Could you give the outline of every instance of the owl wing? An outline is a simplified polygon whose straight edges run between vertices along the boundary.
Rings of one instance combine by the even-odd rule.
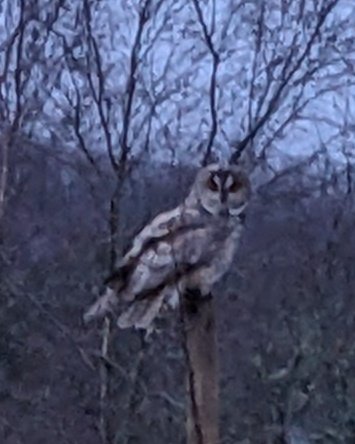
[[[130,303],[128,310],[121,315],[118,321],[119,327],[124,328],[133,325],[137,327],[145,328],[160,310],[164,300],[168,297],[176,297],[177,284],[183,275],[196,270],[209,242],[205,225],[201,219],[198,211],[188,210],[182,205],[173,210],[159,215],[134,238],[132,246],[123,257],[116,271],[106,279],[107,291],[84,315],[85,322],[109,312],[120,300]]]

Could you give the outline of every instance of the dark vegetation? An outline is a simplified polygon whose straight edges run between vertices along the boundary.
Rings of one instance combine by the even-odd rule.
[[[352,334],[354,326],[354,264],[355,247],[352,196],[333,187],[329,193],[321,195],[312,192],[312,186],[300,185],[304,171],[264,187],[255,195],[248,215],[246,231],[236,263],[227,280],[216,291],[216,298],[221,369],[222,443],[274,443],[280,437],[299,429],[308,435],[310,442],[351,443],[354,438],[354,343]],[[81,324],[82,313],[98,292],[109,265],[109,232],[106,219],[107,194],[87,172],[85,164],[77,160],[77,172],[49,157],[32,155],[18,157],[10,178],[8,211],[5,216],[1,249],[1,289],[0,390],[2,442],[34,444],[53,442],[97,443],[99,439],[100,403],[100,323],[88,329]],[[109,378],[109,392],[104,411],[110,442],[148,443],[184,442],[184,382],[181,337],[175,316],[168,314],[154,340],[145,344],[137,332],[112,330],[106,362]],[[180,200],[192,177],[190,168],[147,166],[127,181],[121,204],[119,246],[124,244],[145,220],[162,209],[169,208]]]

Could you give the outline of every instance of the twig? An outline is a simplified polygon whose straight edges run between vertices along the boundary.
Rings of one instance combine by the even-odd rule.
[[[185,407],[186,406],[182,403],[173,398],[173,397],[166,392],[155,392],[157,393],[152,393],[151,392],[150,397],[155,397],[160,398],[167,402],[169,405],[180,411],[184,411]]]
[[[252,75],[250,85],[250,90],[248,108],[248,129],[249,133],[252,129],[253,123],[253,115],[252,111],[253,105],[255,99],[254,95],[256,79],[258,60],[262,44],[264,31],[264,20],[265,6],[265,2],[262,2],[261,5],[260,14],[258,18],[257,25],[256,37],[254,57],[252,68]]]
[[[88,73],[87,76],[92,95],[97,107],[101,125],[104,133],[108,155],[113,169],[117,172],[118,170],[119,164],[115,158],[111,134],[109,126],[109,121],[108,114],[106,117],[103,107],[103,97],[105,90],[105,79],[102,67],[101,57],[97,42],[93,34],[91,24],[91,14],[90,5],[88,0],[84,0],[84,7],[85,23],[88,36],[88,44],[90,49],[92,49],[94,56],[94,61],[96,69],[96,74],[98,81],[98,91],[96,91],[90,72],[90,52],[87,56]]]
[[[116,431],[115,436],[113,440],[113,444],[121,444],[119,443],[129,444],[131,440],[130,432],[129,430],[130,422],[135,415],[137,404],[137,398],[139,390],[142,386],[140,380],[141,373],[143,368],[144,358],[147,348],[148,344],[144,337],[142,332],[141,337],[141,348],[139,351],[133,370],[130,375],[130,381],[131,381],[129,394],[128,395],[128,404],[127,413],[124,424],[121,428]]]
[[[109,387],[109,377],[107,365],[105,360],[108,356],[108,350],[110,334],[110,319],[106,316],[103,323],[102,335],[101,354],[103,359],[100,363],[100,412],[99,427],[101,438],[103,444],[107,444],[109,441],[108,427],[108,423],[106,414],[107,410],[107,399]]]
[[[25,2],[22,0],[20,2],[21,7],[20,12],[20,17],[19,26],[21,30],[19,36],[16,54],[16,65],[14,75],[15,86],[16,98],[16,107],[15,116],[12,125],[14,132],[18,129],[20,123],[20,119],[22,114],[22,106],[21,99],[22,87],[21,76],[22,70],[21,65],[22,51],[24,35],[26,24],[27,24],[24,20]]]
[[[212,149],[215,138],[217,134],[218,126],[216,103],[216,80],[217,72],[220,60],[218,52],[216,50],[212,41],[213,29],[213,25],[211,28],[211,32],[208,31],[206,23],[204,20],[201,8],[198,0],[192,0],[197,14],[198,20],[201,26],[205,42],[211,54],[212,58],[212,70],[210,82],[210,87],[209,98],[210,104],[211,124],[211,128],[207,145],[205,154],[203,160],[203,165],[205,165],[210,161],[211,157]]]
[[[138,59],[144,27],[149,18],[148,9],[152,0],[146,0],[140,12],[139,17],[138,27],[131,53],[130,70],[127,87],[127,98],[123,113],[123,126],[120,138],[121,152],[119,161],[113,165],[117,175],[115,188],[110,199],[109,219],[110,239],[110,251],[109,255],[110,267],[112,270],[116,262],[117,253],[116,250],[116,241],[118,233],[118,204],[124,180],[125,174],[127,174],[127,162],[130,149],[128,142],[128,136],[130,127],[132,110],[134,94],[135,94],[137,70],[138,66]]]
[[[5,130],[6,131],[3,137],[3,142],[1,143],[2,153],[1,159],[0,180],[0,227],[1,225],[2,219],[4,215],[5,203],[5,199],[7,183],[8,175],[8,156],[10,139],[9,135],[9,131]]]
[[[80,93],[76,83],[74,81],[75,87],[77,100],[75,106],[73,103],[74,113],[74,131],[79,143],[79,148],[84,154],[86,158],[93,168],[98,176],[101,177],[102,174],[92,155],[87,147],[83,136],[80,129],[81,123],[81,106]]]
[[[284,78],[279,85],[269,103],[264,113],[249,132],[243,140],[239,142],[230,160],[231,163],[236,163],[240,157],[242,153],[256,136],[276,110],[282,95],[285,89],[298,70],[299,70],[310,53],[314,43],[319,34],[322,27],[326,19],[338,2],[340,0],[332,0],[325,6],[321,10],[318,15],[318,19],[315,27],[308,41],[304,50],[290,71],[286,74],[287,62],[285,65],[283,71]],[[290,56],[287,61],[291,61]]]
[[[128,144],[128,136],[130,125],[132,107],[136,86],[136,74],[138,66],[138,58],[144,27],[149,18],[148,11],[151,1],[152,0],[146,0],[140,12],[139,16],[138,27],[131,53],[130,70],[127,87],[127,99],[124,111],[123,120],[123,127],[120,140],[121,146],[120,167],[125,166],[130,148]]]

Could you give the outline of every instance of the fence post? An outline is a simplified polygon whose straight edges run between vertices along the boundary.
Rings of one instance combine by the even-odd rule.
[[[187,407],[187,444],[219,444],[219,432],[218,428],[219,416],[218,357],[216,334],[216,326],[213,299],[212,295],[203,298],[198,291],[190,291],[182,296],[181,313],[184,335],[183,340],[187,371],[188,402]]]

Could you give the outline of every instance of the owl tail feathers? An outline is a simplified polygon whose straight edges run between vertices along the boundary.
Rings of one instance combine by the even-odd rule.
[[[133,327],[137,329],[141,329],[150,330],[152,322],[156,318],[160,311],[162,307],[164,300],[164,295],[162,294],[151,299],[147,300],[134,301],[127,310],[120,315],[117,321],[118,327],[122,329]]]
[[[106,292],[84,313],[83,318],[84,322],[87,323],[97,318],[101,318],[111,311],[114,306],[117,305],[118,301],[115,291],[110,288],[107,288]]]

